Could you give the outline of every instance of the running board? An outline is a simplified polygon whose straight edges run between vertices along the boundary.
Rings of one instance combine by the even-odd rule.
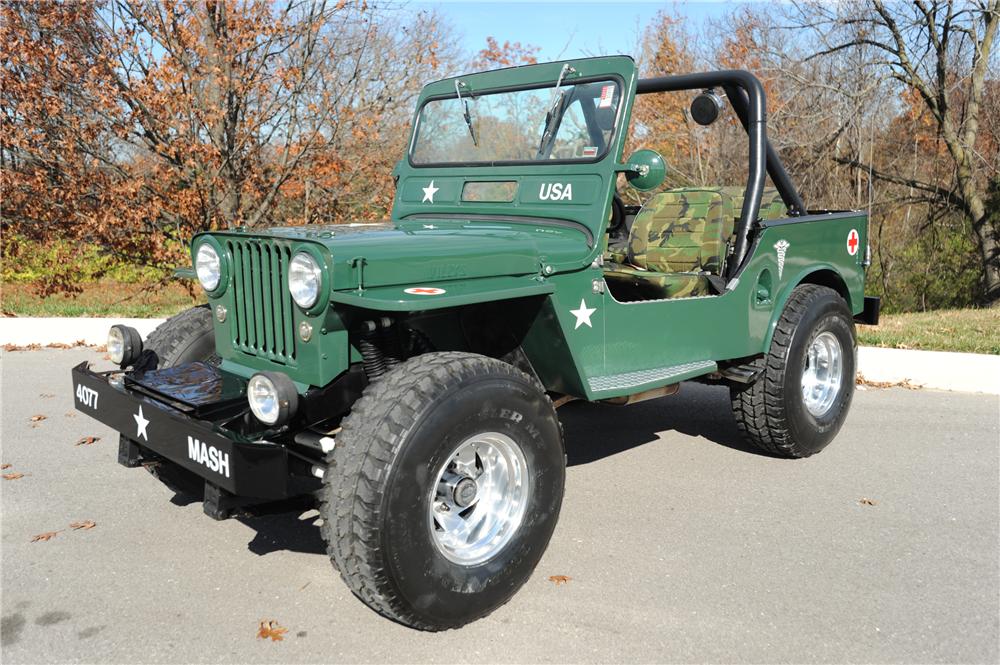
[[[589,389],[594,393],[612,393],[623,394],[627,392],[636,392],[635,388],[644,389],[651,388],[670,383],[674,383],[715,371],[718,367],[715,361],[705,360],[658,368],[588,378]]]

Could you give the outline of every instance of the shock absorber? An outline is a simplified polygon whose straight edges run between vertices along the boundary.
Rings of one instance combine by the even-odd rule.
[[[386,367],[390,369],[401,363],[405,358],[400,338],[398,327],[394,325],[393,319],[389,317],[382,317],[379,322],[380,324],[379,337],[380,345]]]
[[[385,358],[376,341],[376,334],[378,327],[374,321],[364,321],[360,327],[360,332],[358,340],[358,347],[362,355],[364,371],[370,381],[373,381],[386,373],[387,369]]]

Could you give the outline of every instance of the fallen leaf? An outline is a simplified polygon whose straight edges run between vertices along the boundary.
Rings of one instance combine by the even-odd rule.
[[[282,641],[284,638],[284,634],[288,632],[286,628],[281,627],[276,621],[266,621],[262,620],[259,624],[259,629],[257,635],[258,639],[265,639],[269,638],[273,641]]]
[[[861,373],[857,373],[856,378],[856,385],[860,387],[867,387],[883,389],[898,387],[911,390],[919,390],[924,387],[920,384],[916,384],[912,382],[907,378],[895,382],[889,381],[875,381],[865,378]]]
[[[96,522],[89,520],[78,522],[74,522],[69,525],[72,529],[77,530],[87,530],[91,529],[96,526]]]
[[[64,417],[69,417],[71,418],[76,417],[76,414],[73,412],[68,412],[64,414],[66,416]]]
[[[11,467],[11,464],[2,464],[4,465],[0,465],[0,469],[5,470]]]
[[[311,582],[312,581],[308,581],[298,590],[300,591],[304,590]]]
[[[553,575],[548,578],[550,582],[554,582],[557,586],[561,584],[565,584],[569,582],[572,578],[568,576],[564,575]]]
[[[77,446],[84,445],[91,445],[96,442],[100,440],[100,437],[92,436],[83,436],[73,445]]]
[[[41,398],[50,398],[54,397],[54,394],[46,393],[42,393],[38,396]]]
[[[55,537],[60,531],[53,531],[39,534],[32,537],[30,542],[36,542],[47,541]]]
[[[13,473],[3,474],[3,479],[8,480],[16,480],[24,477],[24,474],[19,472],[11,472]]]
[[[72,348],[70,344],[56,342],[47,344],[47,348],[60,349],[67,349]]]
[[[878,504],[875,500],[865,497],[864,497],[859,500],[859,504],[863,505],[874,506]]]
[[[44,420],[48,417],[47,416],[39,414],[35,414],[37,415],[32,415],[29,420],[34,423],[39,422]]]

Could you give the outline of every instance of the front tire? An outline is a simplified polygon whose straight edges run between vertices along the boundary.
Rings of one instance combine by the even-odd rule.
[[[208,305],[201,305],[183,311],[169,318],[150,333],[142,348],[153,351],[157,358],[156,368],[163,369],[197,361],[217,364],[219,359],[215,352],[214,330],[211,310]],[[157,463],[146,467],[149,472],[176,494],[194,499],[200,497],[204,490],[204,481],[192,472],[166,459],[159,459]]]
[[[561,429],[551,402],[535,380],[507,363],[471,353],[429,353],[413,358],[369,386],[343,422],[330,458],[321,496],[322,529],[332,561],[351,591],[374,610],[402,624],[429,631],[456,628],[484,616],[509,600],[528,579],[545,550],[558,519],[564,487],[565,461]]]
[[[777,324],[768,354],[756,362],[762,371],[751,385],[731,387],[732,404],[738,427],[746,439],[764,451],[780,457],[801,458],[817,453],[830,443],[844,423],[854,393],[856,360],[856,339],[852,315],[844,299],[830,288],[805,283],[794,289]]]

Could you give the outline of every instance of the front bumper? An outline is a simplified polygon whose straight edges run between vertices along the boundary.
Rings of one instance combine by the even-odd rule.
[[[137,385],[130,385],[121,371],[95,372],[84,362],[72,369],[76,409],[115,429],[142,449],[175,463],[234,495],[264,499],[281,499],[290,495],[289,450],[283,445],[263,440],[252,440],[239,433],[223,428],[218,423],[196,417],[204,411],[185,412],[183,402],[170,403],[153,397]],[[292,463],[302,465],[302,460],[294,459]]]

